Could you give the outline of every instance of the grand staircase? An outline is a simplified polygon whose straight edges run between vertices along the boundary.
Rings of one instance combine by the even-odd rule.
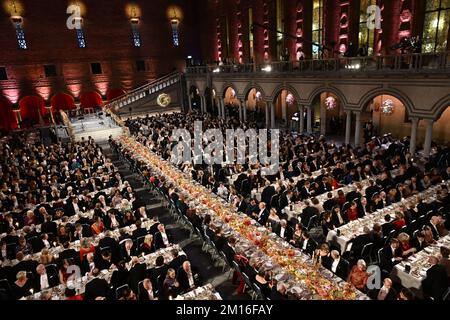
[[[174,72],[143,86],[137,88],[123,96],[113,100],[106,104],[106,108],[113,110],[117,115],[124,116],[132,116],[150,113],[151,112],[156,112],[180,110],[183,105],[177,104],[172,104],[167,107],[163,107],[159,106],[155,103],[150,102],[155,101],[160,93],[177,90],[181,93],[183,92],[183,74],[179,72]]]

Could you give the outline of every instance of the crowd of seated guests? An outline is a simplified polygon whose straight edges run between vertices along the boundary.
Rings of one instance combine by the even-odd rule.
[[[6,299],[19,299],[41,291],[41,299],[50,299],[49,288],[66,284],[73,271],[70,266],[75,265],[80,268],[82,275],[88,275],[93,279],[87,283],[84,295],[78,295],[75,290],[67,288],[65,293],[68,300],[93,299],[132,299],[137,298],[142,300],[167,299],[190,290],[200,284],[200,278],[183,256],[174,250],[170,266],[164,264],[164,258],[159,255],[156,268],[147,270],[146,264],[139,263],[137,256],[151,254],[174,243],[172,237],[156,217],[151,217],[143,202],[103,153],[100,147],[90,138],[76,143],[44,145],[39,138],[33,138],[32,143],[25,133],[2,139],[0,145],[1,164],[0,177],[0,249],[0,297]],[[169,269],[176,272],[176,282],[170,290],[164,284]],[[114,269],[110,283],[99,277],[101,271]],[[142,226],[143,221],[153,219],[154,224],[148,230]],[[50,253],[53,247],[63,247],[56,258]],[[128,235],[123,229],[129,225],[137,228]],[[80,250],[73,249],[75,241],[80,241]],[[113,236],[112,232],[119,230],[120,237]],[[129,285],[117,294],[115,289]],[[97,246],[93,245],[93,239],[99,240]]]
[[[447,187],[443,184],[436,194],[436,201],[428,204],[417,194],[450,179],[448,150],[436,147],[433,155],[426,162],[419,162],[408,151],[408,139],[396,140],[392,136],[375,137],[361,148],[355,148],[345,145],[339,146],[322,138],[299,135],[287,132],[280,139],[280,152],[281,168],[276,175],[263,177],[260,173],[261,165],[213,165],[212,171],[205,165],[180,164],[180,168],[192,178],[235,205],[238,210],[247,214],[311,256],[322,255],[321,264],[362,291],[376,298],[411,298],[411,293],[406,289],[394,295],[385,293],[392,289],[392,280],[388,278],[394,264],[408,257],[448,233],[450,221],[448,215],[450,208],[450,200]],[[192,132],[194,120],[201,120],[204,129],[211,128],[230,129],[241,125],[244,129],[256,126],[251,123],[240,123],[235,119],[218,119],[193,113],[186,115],[178,114],[127,120],[126,124],[139,142],[169,161],[172,148],[178,142],[170,140],[170,131],[177,128],[185,128]],[[366,228],[364,234],[352,239],[352,248],[343,258],[334,243],[326,243],[325,238],[328,232],[359,218],[363,217],[392,204],[416,196],[417,205],[409,207],[402,206],[393,219],[387,214],[384,225],[374,224],[372,229]],[[229,242],[221,236],[221,230],[202,220],[175,187],[167,183],[160,177],[150,177],[150,169],[142,162],[137,162],[124,150],[125,157],[169,197],[173,198],[182,214],[186,215],[195,227],[206,232],[219,250],[228,251]],[[367,262],[376,260],[383,272],[384,285],[381,293],[368,292],[364,278]],[[303,203],[305,207],[297,219],[288,217],[285,209],[294,203]],[[353,189],[346,194],[341,190],[333,191],[346,184],[353,184]],[[255,189],[261,191],[261,202],[251,196]],[[373,244],[370,254],[363,256],[363,249],[368,244]],[[327,194],[325,202],[321,203],[316,197]],[[438,298],[438,294],[433,295],[426,289],[425,296]],[[364,180],[370,185],[364,190],[360,182]],[[228,178],[233,175],[239,175],[231,184]],[[330,248],[320,250],[322,243]],[[445,282],[440,286],[446,289],[449,283]],[[320,174],[316,176],[311,175],[318,170]],[[121,146],[115,145],[119,151]]]

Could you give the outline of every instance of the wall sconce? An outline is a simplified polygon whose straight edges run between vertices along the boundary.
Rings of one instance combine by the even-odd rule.
[[[173,43],[175,46],[179,46],[179,25],[181,21],[182,17],[182,15],[181,11],[178,7],[174,6],[170,6],[167,11],[167,15],[170,21],[172,30],[172,37]]]
[[[19,12],[18,12],[15,0],[12,0],[10,5],[11,7],[11,20],[13,24],[16,31],[16,36],[19,48],[25,50],[27,49],[27,43],[25,38],[25,34],[23,28],[23,19]]]
[[[130,21],[132,29],[132,37],[133,43],[135,47],[140,47],[141,45],[141,41],[140,34],[138,26],[139,26],[140,19],[137,14],[136,12],[136,8],[133,6],[131,10],[132,12],[131,14]]]

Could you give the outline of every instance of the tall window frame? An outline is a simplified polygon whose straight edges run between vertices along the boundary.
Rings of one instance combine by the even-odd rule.
[[[446,51],[447,45],[450,20],[450,0],[427,0],[426,3],[424,25],[422,37],[422,51],[425,53],[429,53]]]
[[[367,55],[373,55],[375,51],[374,52],[375,44],[375,30],[370,30],[368,27],[368,23],[369,15],[367,12],[368,8],[373,5],[377,5],[376,0],[360,0],[360,5],[359,26],[358,41],[359,47],[367,46]]]
[[[312,42],[313,40],[312,49],[312,55],[313,59],[319,59],[323,57],[323,52],[320,46],[324,45],[323,44],[324,20],[324,0],[313,0],[313,8],[312,31]]]

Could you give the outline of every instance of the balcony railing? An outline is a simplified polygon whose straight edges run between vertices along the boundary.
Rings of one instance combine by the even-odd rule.
[[[186,69],[187,74],[218,73],[283,73],[287,72],[292,73],[342,72],[356,73],[361,72],[441,72],[450,70],[450,51],[443,53],[417,54],[411,54],[387,56],[376,56],[328,59],[316,60],[308,60],[284,62],[276,62],[260,64],[242,64],[226,65],[202,66],[190,67]]]
[[[175,72],[168,75],[158,79],[148,84],[146,84],[131,91],[122,96],[112,100],[105,104],[106,109],[118,110],[130,104],[140,100],[150,95],[158,92],[181,81],[181,75],[179,72]]]

